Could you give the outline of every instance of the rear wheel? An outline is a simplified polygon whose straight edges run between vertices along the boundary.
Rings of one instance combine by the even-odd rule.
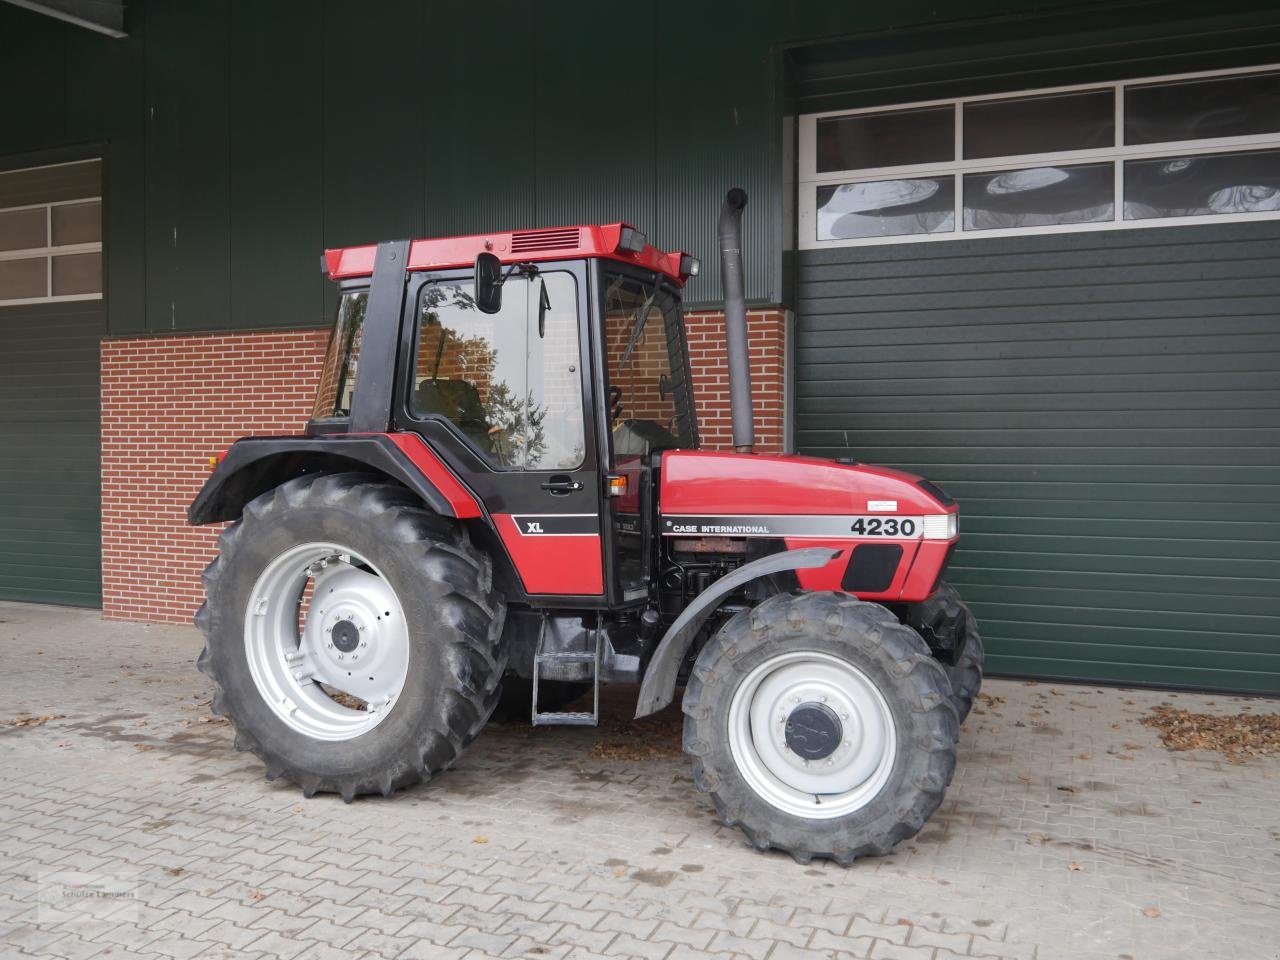
[[[492,568],[457,525],[430,512],[405,488],[356,473],[297,478],[249,503],[240,521],[221,534],[219,556],[204,573],[208,599],[195,618],[207,641],[197,665],[217,683],[213,706],[235,726],[237,748],[254,752],[265,762],[268,779],[282,776],[300,785],[306,795],[335,791],[349,801],[358,794],[389,792],[424,779],[450,765],[481,729],[495,706],[506,655],[500,641],[505,606],[492,588]]]
[[[693,757],[695,780],[711,796],[724,823],[741,827],[758,849],[781,848],[803,863],[818,855],[846,864],[860,856],[887,853],[898,841],[915,834],[940,803],[955,766],[955,720],[946,677],[919,637],[882,607],[836,593],[780,594],[729,620],[700,652],[684,694],[685,750]]]

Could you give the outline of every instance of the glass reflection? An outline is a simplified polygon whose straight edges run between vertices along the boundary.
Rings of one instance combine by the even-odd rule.
[[[937,178],[905,179],[817,187],[817,240],[847,239],[947,232],[954,230],[954,181],[951,176]]]
[[[1111,163],[1068,166],[1047,166],[965,175],[963,187],[963,226],[966,231],[1108,221],[1114,218],[1114,175]]]
[[[1280,150],[1246,152],[1126,161],[1124,172],[1125,184],[1124,217],[1129,220],[1190,216],[1241,214],[1280,211]]]

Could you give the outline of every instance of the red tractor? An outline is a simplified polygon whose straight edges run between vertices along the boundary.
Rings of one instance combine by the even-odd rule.
[[[639,683],[637,718],[662,709],[683,683],[684,747],[724,822],[741,827],[756,847],[850,862],[915,834],[940,803],[954,769],[958,729],[981,683],[982,647],[971,614],[941,576],[957,541],[957,506],[936,485],[906,473],[847,461],[754,454],[740,235],[746,193],[735,188],[721,207],[720,231],[735,452],[700,451],[680,293],[700,264],[688,253],[659,251],[627,223],[540,229],[329,250],[322,265],[339,290],[337,312],[312,417],[303,436],[243,438],[231,446],[188,511],[193,525],[231,521],[204,576],[207,600],[194,619],[208,642],[197,664],[218,685],[212,708],[232,720],[238,748],[258,754],[269,778],[286,777],[305,793],[384,794],[425,780],[453,764],[498,708],[527,710],[534,724],[595,724],[601,683]],[[563,709],[590,696],[591,710]]]

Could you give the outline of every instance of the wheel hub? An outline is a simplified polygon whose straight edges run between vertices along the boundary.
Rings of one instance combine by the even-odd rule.
[[[360,628],[351,620],[343,619],[336,622],[330,629],[331,640],[335,648],[342,653],[350,653],[356,649],[360,642]]]
[[[871,678],[851,661],[818,651],[798,650],[779,654],[755,667],[739,685],[728,709],[729,745],[739,770],[755,792],[775,807],[801,817],[819,819],[843,816],[872,801],[892,771],[897,749],[895,725],[887,703]]]
[[[390,583],[369,564],[343,545],[308,542],[284,552],[268,564],[255,585],[245,619],[245,645],[250,668],[263,699],[282,721],[300,732],[320,740],[342,740],[357,737],[379,723],[400,694],[408,674],[410,642],[404,612]],[[307,583],[312,584],[309,604],[302,606]],[[346,696],[336,701],[329,691]]]
[[[807,702],[791,711],[786,720],[784,734],[786,746],[793,752],[805,760],[812,761],[824,759],[832,754],[840,747],[843,736],[843,728],[839,716],[823,702]]]

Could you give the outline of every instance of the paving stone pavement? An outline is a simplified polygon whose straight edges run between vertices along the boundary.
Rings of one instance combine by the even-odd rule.
[[[639,738],[625,723],[634,689],[611,693],[602,730],[491,725],[453,770],[429,784],[386,799],[305,799],[287,784],[265,782],[256,758],[233,751],[229,726],[208,716],[209,684],[192,666],[199,644],[194,629],[104,622],[96,612],[0,603],[0,724],[22,714],[62,715],[41,725],[0,725],[0,956],[66,958],[535,958],[611,958],[796,960],[1005,958],[1010,959],[1280,958],[1280,756],[1233,764],[1207,752],[1168,753],[1138,720],[1160,701],[1211,711],[1280,711],[1278,701],[989,680],[987,701],[965,726],[958,769],[946,801],[921,833],[888,856],[846,868],[755,853],[738,832],[719,826],[678,750],[678,713],[663,714]],[[47,909],[67,870],[130,892],[92,905],[94,920],[72,903],[63,915]],[[650,759],[618,759],[616,743],[656,747]]]

